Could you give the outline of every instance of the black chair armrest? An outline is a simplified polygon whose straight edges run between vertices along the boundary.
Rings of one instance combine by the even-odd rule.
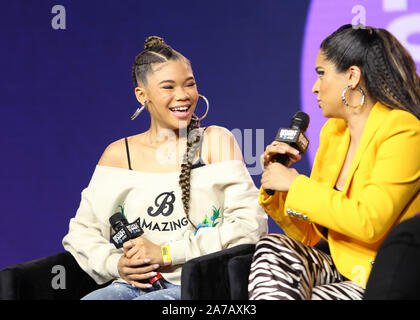
[[[247,244],[241,245],[203,256],[193,259],[185,263],[182,270],[181,283],[181,299],[186,300],[248,300],[248,280],[253,254],[255,250],[255,244]],[[328,242],[322,239],[314,246],[322,251],[329,254]]]
[[[108,284],[99,286],[88,274],[81,269],[72,255],[68,251],[24,263],[8,267],[0,271],[0,300],[58,300],[79,299],[88,293]],[[53,270],[53,266],[60,266],[57,270]],[[55,277],[60,277],[59,282]]]
[[[248,300],[248,280],[252,261],[253,253],[248,254],[234,257],[228,262],[228,269],[230,288],[230,295],[232,300]]]
[[[186,300],[231,300],[231,293],[228,269],[228,262],[233,257],[252,253],[255,249],[255,244],[244,244],[189,260],[185,263],[182,269],[181,280],[181,299]]]
[[[364,299],[369,300],[420,300],[420,216],[416,216],[398,224],[392,229],[378,249],[374,264],[367,282]]]

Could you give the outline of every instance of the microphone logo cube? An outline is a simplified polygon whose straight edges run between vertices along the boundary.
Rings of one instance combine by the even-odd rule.
[[[276,140],[280,142],[284,142],[290,145],[301,153],[304,154],[306,151],[309,144],[308,140],[303,133],[299,129],[285,128],[280,128],[277,135]]]

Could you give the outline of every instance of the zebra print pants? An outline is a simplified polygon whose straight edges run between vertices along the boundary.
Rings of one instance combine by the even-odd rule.
[[[335,267],[331,257],[327,254],[317,249],[305,245],[300,242],[282,234],[269,234],[261,239],[257,244],[250,270],[248,289],[250,300],[359,300],[363,298],[364,289],[353,282],[348,280],[341,276]]]

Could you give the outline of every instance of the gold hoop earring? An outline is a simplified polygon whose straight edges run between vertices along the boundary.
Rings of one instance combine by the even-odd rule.
[[[358,88],[362,95],[362,99],[360,104],[356,106],[352,106],[348,104],[346,100],[345,95],[348,90],[348,89],[352,87],[352,85],[349,85],[343,90],[342,95],[342,101],[344,105],[350,108],[355,109],[359,108],[363,106],[365,101],[365,94],[362,88],[360,87],[358,87]]]
[[[200,97],[205,101],[206,105],[206,110],[203,116],[199,117],[196,118],[200,121],[204,119],[207,115],[209,110],[209,103],[208,99],[204,96],[200,94],[199,93],[199,97]]]
[[[147,101],[146,101],[143,106],[139,107],[131,117],[131,121],[132,120],[136,119],[139,115],[145,108],[147,105]]]

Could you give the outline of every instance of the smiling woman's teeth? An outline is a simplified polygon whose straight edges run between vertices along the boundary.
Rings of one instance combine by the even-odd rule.
[[[188,107],[181,107],[177,108],[170,108],[171,111],[187,111],[188,109]]]
[[[188,106],[178,107],[170,108],[170,110],[174,116],[178,118],[179,119],[184,119],[188,118],[189,114],[190,105]]]

